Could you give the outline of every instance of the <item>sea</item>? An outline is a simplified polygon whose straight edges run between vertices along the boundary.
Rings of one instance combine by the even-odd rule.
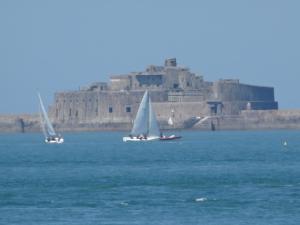
[[[283,225],[300,224],[300,131],[274,130],[276,131],[177,131],[176,134],[182,136],[181,140],[134,143],[123,143],[122,138],[127,132],[102,132],[64,133],[65,143],[60,145],[46,144],[41,133],[10,134],[0,134],[0,225],[86,225],[93,224],[116,225],[185,225],[192,224],[215,225],[254,224]]]

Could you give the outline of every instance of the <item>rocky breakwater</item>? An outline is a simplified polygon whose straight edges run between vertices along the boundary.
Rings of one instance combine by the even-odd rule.
[[[0,132],[35,132],[40,130],[39,117],[38,115],[22,114],[18,115],[0,115]]]
[[[243,110],[237,115],[225,115],[213,116],[209,118],[202,122],[201,120],[192,127],[192,129],[208,130],[212,129],[221,130],[248,130],[287,129],[300,129],[300,110]]]

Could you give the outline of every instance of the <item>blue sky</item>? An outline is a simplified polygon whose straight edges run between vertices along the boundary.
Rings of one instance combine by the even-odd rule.
[[[176,57],[179,64],[188,66],[192,71],[203,75],[205,80],[213,81],[222,78],[238,78],[244,83],[275,87],[275,96],[280,108],[300,108],[300,103],[298,89],[300,81],[300,31],[299,27],[300,15],[300,1],[286,0],[191,0],[187,1],[165,0],[104,0],[100,1],[92,0],[0,0],[0,113],[31,113],[37,111],[38,100],[35,91],[40,90],[46,105],[52,104],[55,91],[72,90],[95,81],[107,81],[110,75],[142,70],[149,64],[161,65],[166,57]]]

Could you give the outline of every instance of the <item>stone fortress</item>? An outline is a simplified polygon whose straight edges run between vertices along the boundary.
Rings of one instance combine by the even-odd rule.
[[[111,76],[109,83],[101,82],[94,83],[87,87],[83,87],[76,91],[60,92],[55,94],[54,102],[49,108],[49,115],[55,125],[63,130],[86,130],[109,129],[130,129],[145,90],[149,91],[155,112],[161,128],[165,129],[180,128],[196,128],[216,126],[220,127],[222,123],[226,126],[226,121],[231,122],[232,118],[236,118],[240,116],[243,111],[278,110],[278,104],[274,98],[274,87],[265,87],[243,84],[236,79],[226,79],[213,82],[205,81],[203,77],[192,72],[186,67],[178,66],[175,58],[166,59],[163,66],[150,65],[143,72],[133,72],[128,74]],[[167,122],[170,116],[175,123],[170,126]]]
[[[190,129],[213,130],[286,129],[300,129],[300,110],[278,110],[278,104],[274,98],[274,88],[242,84],[236,79],[225,79],[212,82],[205,81],[203,77],[192,72],[186,67],[178,66],[175,58],[165,60],[164,66],[149,65],[143,72],[133,72],[128,74],[111,76],[109,82],[96,82],[87,87],[83,87],[76,91],[60,92],[55,94],[54,102],[49,107],[49,116],[58,132],[65,131],[121,130],[131,131],[133,121],[145,90],[149,90],[153,106],[161,129]],[[0,115],[0,132],[41,132],[39,115],[21,114],[23,115]],[[171,117],[174,124],[167,124]]]

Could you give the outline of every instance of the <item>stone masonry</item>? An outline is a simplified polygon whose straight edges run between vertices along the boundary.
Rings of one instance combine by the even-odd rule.
[[[130,129],[138,108],[140,102],[145,90],[149,91],[157,117],[161,127],[168,128],[167,119],[171,116],[175,122],[174,127],[184,127],[185,122],[195,118],[210,116],[224,116],[229,115],[238,116],[244,110],[278,110],[278,105],[274,98],[274,88],[242,84],[237,79],[227,79],[210,82],[204,80],[202,76],[192,72],[186,67],[178,66],[175,58],[166,59],[163,66],[150,65],[143,72],[133,72],[128,74],[111,76],[109,83],[101,82],[94,83],[77,91],[60,92],[55,94],[55,100],[49,109],[49,115],[56,126],[65,129],[88,129],[92,127],[96,129],[111,128],[118,128]]]

